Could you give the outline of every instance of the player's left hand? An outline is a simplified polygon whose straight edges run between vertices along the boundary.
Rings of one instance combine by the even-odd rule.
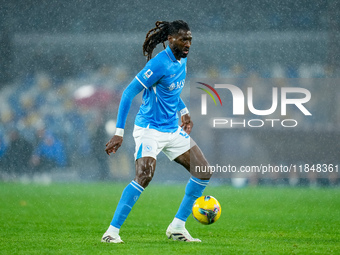
[[[181,120],[182,122],[181,126],[184,131],[188,134],[190,134],[191,131],[193,126],[193,121],[192,123],[191,118],[189,114],[184,114],[186,115],[181,116]]]

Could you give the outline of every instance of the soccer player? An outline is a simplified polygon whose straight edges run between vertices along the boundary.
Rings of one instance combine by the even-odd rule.
[[[187,23],[181,20],[171,22],[157,21],[156,26],[147,33],[143,48],[143,54],[149,58],[145,67],[135,77],[125,90],[122,95],[119,107],[115,134],[106,145],[106,154],[115,153],[122,144],[125,124],[128,112],[134,97],[143,90],[143,97],[142,104],[135,120],[133,135],[136,143],[135,152],[135,165],[136,171],[135,178],[127,185],[122,194],[111,223],[101,240],[102,242],[117,243],[123,242],[119,235],[119,230],[127,217],[138,198],[151,181],[155,171],[157,155],[162,151],[170,159],[182,165],[190,172],[190,167],[194,168],[195,165],[208,166],[207,161],[199,148],[189,136],[193,125],[187,108],[180,97],[185,82],[187,57],[192,39],[191,31]],[[197,175],[191,170],[192,175],[186,186],[185,194],[175,217],[166,230],[167,237],[174,240],[192,242],[200,242],[198,238],[193,238],[185,228],[185,222],[190,214],[194,201],[201,196],[211,177],[208,172],[205,176]],[[152,58],[152,52],[158,43],[162,43],[165,49]],[[178,125],[178,110],[181,115],[181,126]],[[165,46],[167,40],[169,45]]]

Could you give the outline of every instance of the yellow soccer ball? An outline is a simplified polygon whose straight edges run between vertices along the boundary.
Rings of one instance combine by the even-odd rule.
[[[221,208],[220,204],[217,199],[212,196],[200,196],[195,202],[192,208],[192,213],[194,218],[199,222],[205,225],[207,225],[211,224],[215,222],[220,218],[221,212]]]

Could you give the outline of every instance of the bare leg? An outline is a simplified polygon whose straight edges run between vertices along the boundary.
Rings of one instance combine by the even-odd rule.
[[[176,158],[175,161],[176,162],[180,164],[184,167],[195,177],[202,180],[208,180],[211,178],[212,174],[208,171],[204,173],[202,172],[196,172],[195,169],[196,166],[204,167],[208,168],[209,164],[199,147],[196,145],[189,150]]]
[[[136,171],[136,172],[134,180],[144,188],[146,188],[152,179],[154,175],[156,164],[156,159],[155,159],[151,157],[144,157],[137,159],[135,163]]]

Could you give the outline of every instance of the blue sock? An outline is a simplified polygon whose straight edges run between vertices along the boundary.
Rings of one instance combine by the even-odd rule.
[[[193,177],[191,177],[188,182],[185,190],[185,194],[178,211],[175,217],[185,222],[191,213],[192,211],[192,207],[196,199],[202,195],[205,188],[208,184],[210,180],[201,180],[197,178]]]
[[[143,192],[144,188],[136,182],[135,181],[131,181],[124,190],[121,196],[120,200],[118,204],[112,220],[111,225],[119,229],[126,219],[136,201],[137,201],[141,193]]]

